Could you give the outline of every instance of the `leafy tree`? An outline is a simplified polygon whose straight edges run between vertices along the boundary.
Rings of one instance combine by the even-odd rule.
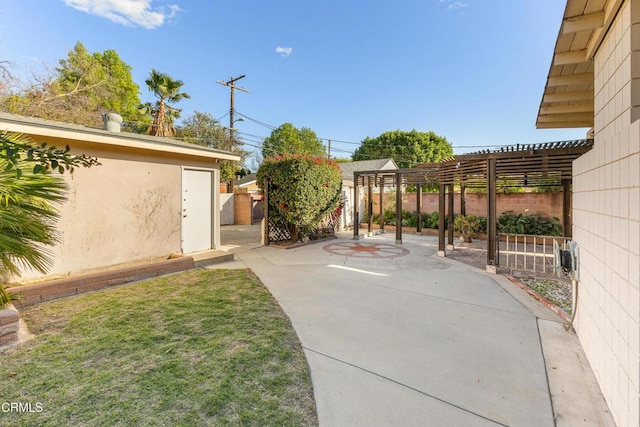
[[[241,162],[242,164],[249,153],[245,150],[238,148],[236,143],[232,142],[227,132],[211,114],[195,111],[193,114],[183,119],[181,126],[177,128],[176,136],[185,141],[192,143],[222,150],[231,151],[241,156]],[[238,162],[226,160],[221,160],[221,177],[227,180],[233,179],[237,175],[238,167]]]
[[[231,143],[225,128],[221,126],[220,122],[209,113],[196,111],[191,115],[186,117],[182,120],[182,124],[176,129],[176,136],[186,142],[218,149],[227,150],[232,150]]]
[[[168,102],[175,103],[185,98],[189,99],[190,95],[180,91],[184,83],[180,80],[175,80],[169,75],[152,69],[149,78],[145,80],[149,90],[153,92],[158,99],[155,103],[146,103],[138,107],[147,114],[152,117],[152,122],[147,131],[149,135],[165,137],[171,137],[175,135],[176,131],[173,124],[175,119],[179,118],[181,110],[168,104]]]
[[[426,163],[437,162],[446,158],[453,156],[453,150],[446,138],[439,136],[433,132],[421,132],[414,130],[409,132],[397,130],[386,132],[377,137],[373,138],[368,137],[363,140],[361,146],[357,148],[352,156],[353,161],[377,159],[393,158],[399,168],[410,168],[419,163]]]
[[[0,134],[0,273],[4,276],[11,274],[19,275],[21,268],[30,267],[44,273],[52,265],[51,254],[45,247],[55,244],[58,239],[54,228],[59,214],[53,205],[65,200],[66,185],[62,177],[51,175],[52,171],[73,173],[74,167],[91,167],[100,163],[93,157],[69,155],[69,146],[64,149],[49,147],[45,144],[36,145],[22,134],[6,133]],[[10,302],[9,296],[0,283],[0,309]],[[31,167],[22,169],[21,165],[25,163]]]
[[[263,144],[262,155],[264,159],[290,154],[317,156],[326,156],[326,150],[322,142],[316,135],[314,131],[305,127],[298,129],[290,123],[285,123],[271,132],[271,135],[264,140]]]
[[[269,181],[268,201],[269,216],[277,222],[284,223],[292,236],[291,241],[296,242],[309,234],[327,214],[337,209],[341,196],[341,186],[342,182],[340,169],[336,163],[327,159],[307,156],[290,156],[265,159],[257,173],[257,183],[263,191],[265,179]]]
[[[91,53],[79,41],[64,59],[60,60],[57,68],[52,72],[35,78],[35,82],[22,83],[27,89],[16,90],[8,94],[3,101],[3,108],[9,112],[96,127],[102,124],[100,113],[112,111],[120,113],[125,121],[136,122],[144,119],[138,109],[140,102],[139,87],[132,79],[130,66],[123,61],[114,50]]]

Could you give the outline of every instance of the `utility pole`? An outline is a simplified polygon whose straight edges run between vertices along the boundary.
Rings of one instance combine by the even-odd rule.
[[[327,155],[328,160],[331,160],[331,141],[329,138],[328,143],[328,157]]]
[[[234,131],[235,133],[234,122],[235,124],[234,115],[234,90],[237,89],[246,93],[250,92],[249,91],[241,87],[235,85],[235,82],[247,76],[246,75],[242,75],[237,77],[232,77],[227,81],[225,82],[217,80],[216,83],[217,83],[230,88],[230,107],[229,114],[230,122],[229,126],[230,144],[230,151],[233,151],[235,146],[235,138]],[[233,192],[233,184],[234,180],[231,176],[230,187],[229,191]]]
[[[234,144],[235,140],[234,135],[235,128],[234,127],[234,90],[236,89],[248,93],[249,91],[239,86],[235,86],[235,82],[247,76],[246,75],[242,75],[238,77],[232,77],[227,81],[225,82],[217,80],[216,83],[226,86],[230,88],[230,108],[229,112],[230,122],[229,127],[231,146],[231,151],[233,151]]]

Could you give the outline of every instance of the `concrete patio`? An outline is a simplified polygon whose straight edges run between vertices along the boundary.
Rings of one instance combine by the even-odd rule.
[[[310,367],[320,423],[327,426],[450,425],[478,426],[493,425],[526,426],[583,425],[614,425],[575,334],[565,331],[562,320],[503,277],[489,274],[449,259],[437,257],[437,238],[405,235],[403,245],[395,245],[394,235],[384,234],[358,241],[350,240],[350,233],[336,239],[287,250],[260,246],[258,226],[222,227],[223,249],[235,253],[236,261],[210,268],[251,268],[273,294],[290,318],[304,348]]]

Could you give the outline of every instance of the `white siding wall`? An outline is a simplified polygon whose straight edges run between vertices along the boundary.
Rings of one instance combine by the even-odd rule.
[[[640,87],[636,78],[640,78],[640,1],[626,1],[596,56],[595,65],[595,147],[574,163],[574,237],[581,247],[581,278],[578,309],[575,327],[617,424],[621,426],[639,426],[640,354],[640,133]]]

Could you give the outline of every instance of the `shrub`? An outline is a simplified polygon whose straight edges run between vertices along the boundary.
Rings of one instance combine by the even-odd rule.
[[[465,241],[470,242],[471,239],[479,229],[480,225],[479,221],[477,217],[473,215],[457,215],[454,220],[454,225],[455,229],[461,233]]]
[[[505,211],[497,220],[497,227],[499,232],[504,233],[553,236],[562,236],[562,227],[558,218],[550,218],[538,213],[530,215],[526,214],[516,214],[512,211]]]
[[[334,211],[338,206],[341,195],[341,173],[337,163],[323,158],[305,156],[290,155],[266,159],[259,169],[257,175],[258,184],[262,190],[266,178],[269,182],[268,196],[269,204],[269,216],[276,221],[286,224],[294,242],[310,235],[327,213]]]

